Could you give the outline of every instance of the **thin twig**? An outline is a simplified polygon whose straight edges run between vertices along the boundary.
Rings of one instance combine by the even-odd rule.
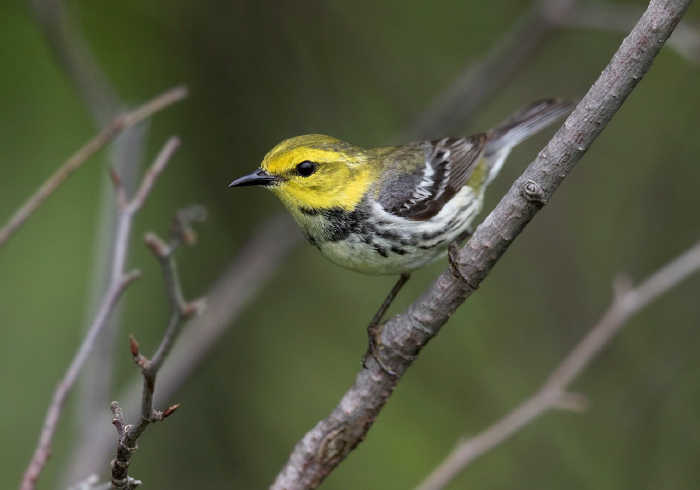
[[[177,351],[173,360],[159,377],[159,395],[165,398],[172,396],[185,382],[234,323],[234,319],[245,307],[257,291],[274,272],[279,263],[290,249],[299,242],[300,235],[288,217],[273,220],[253,238],[209,292],[208,315],[195,320],[196,326],[185,332],[181,343],[187,345],[187,352]],[[443,96],[417,118],[412,128],[406,131],[400,140],[416,138],[425,139],[432,133],[438,133],[464,121],[487,96],[503,84],[541,42],[548,29],[537,5],[525,13],[514,29],[506,34],[475,68],[472,63],[457,77]],[[83,443],[73,457],[72,473],[67,480],[71,481],[101,464],[108,456],[112,443],[112,432],[104,429],[97,421],[91,427],[88,440]],[[122,406],[132,407],[141,396],[141,384],[133,383],[118,398],[123,401]],[[457,107],[459,114],[453,113]]]
[[[21,207],[0,230],[0,249],[15,231],[23,225],[46,198],[77,170],[96,152],[110,142],[125,129],[136,124],[178,101],[186,97],[187,91],[184,87],[176,87],[155,98],[132,111],[114,118],[111,123],[82,147],[62,165],[44,183]]]
[[[185,301],[174,258],[174,254],[181,244],[192,239],[187,235],[171,233],[171,242],[169,246],[153,233],[148,233],[145,238],[147,246],[151,249],[161,265],[165,282],[166,291],[171,303],[171,318],[156,353],[151,360],[142,355],[138,344],[134,338],[130,338],[130,348],[134,360],[141,370],[143,381],[140,416],[136,424],[125,426],[122,419],[122,410],[117,402],[112,403],[114,418],[113,422],[118,432],[117,458],[112,461],[112,489],[117,490],[131,490],[141,483],[130,477],[128,471],[132,457],[137,447],[137,440],[151,423],[162,420],[175,412],[179,405],[172,405],[162,412],[154,411],[153,400],[157,375],[180,334],[185,321],[204,309],[206,303],[201,299],[189,303]],[[173,148],[166,145],[150,171],[145,176],[140,189],[131,204],[135,209],[139,207],[139,199],[146,196],[150,187],[149,182],[157,176],[162,165],[162,158],[166,161]],[[178,213],[176,220],[199,218],[202,214],[194,213]],[[191,230],[188,222],[171,227],[171,230]]]
[[[104,297],[102,304],[95,319],[81,345],[69,368],[55,390],[44,424],[40,439],[31,462],[24,475],[21,488],[25,490],[33,490],[37,480],[50,455],[51,449],[51,443],[66,399],[92,350],[95,341],[124,291],[128,285],[140,276],[140,272],[135,270],[117,279],[108,290]]]
[[[555,369],[541,388],[533,395],[505,417],[476,436],[460,443],[416,490],[437,490],[442,488],[479,457],[512,436],[527,425],[550,409],[562,407],[562,398],[565,402],[572,395],[565,391],[570,383],[582,372],[591,361],[610,341],[615,334],[639,311],[692,275],[700,271],[700,242],[653,274],[637,287],[617,292],[611,304],[599,321],[559,366]]]
[[[292,248],[300,242],[302,236],[297,227],[288,215],[284,214],[276,217],[263,224],[226,268],[219,279],[206,294],[207,300],[207,314],[192,319],[184,330],[168,361],[158,375],[158,396],[162,401],[171,399],[208,357],[221,340],[236,324],[236,320],[258,293],[279,270],[280,265]],[[114,433],[112,427],[107,427],[102,423],[104,415],[100,414],[90,419],[87,425],[91,427],[90,436],[76,453],[68,481],[75,481],[109,461],[114,443]],[[142,379],[132,381],[116,398],[126,411],[137,411],[142,397]]]
[[[132,207],[132,212],[138,211],[142,206],[146,198],[150,193],[155,182],[162,172],[172,156],[180,144],[180,140],[176,137],[171,137],[165,144],[156,158],[153,164],[147,171],[143,178],[136,194],[129,205]]]
[[[85,37],[79,18],[71,13],[79,8],[75,3],[64,0],[26,0],[59,68],[71,83],[76,94],[83,102],[97,128],[103,128],[116,115],[125,111],[127,107],[106,75]],[[86,313],[91,318],[102,296],[111,271],[109,267],[116,230],[117,219],[110,187],[103,181],[100,185],[100,194],[94,244],[96,249],[93,255]],[[98,339],[91,357],[84,369],[90,372],[90,376],[82,377],[74,406],[80,419],[101,409],[111,389],[114,364],[114,337],[119,328],[109,328]],[[144,156],[149,124],[143,124],[125,129],[109,147],[106,158],[109,166],[117,171],[123,186],[131,194],[139,177]],[[81,424],[76,429],[74,447],[88,436],[86,427]],[[120,309],[112,315],[110,322],[116,327],[119,323]]]
[[[379,341],[385,348],[385,363],[397,376],[389,375],[371,356],[367,361],[367,368],[359,372],[353,386],[348,390],[332,413],[321,421],[298,442],[288,461],[276,478],[272,488],[289,490],[315,488],[333,471],[364,438],[401,378],[422,348],[435,336],[453,313],[481,283],[517,236],[544,205],[594,141],[651,66],[655,57],[693,0],[652,0],[647,10],[599,78],[554,137],[475,232],[454,262],[460,265],[458,274],[449,268],[403,313],[395,316],[384,324]]]
[[[24,475],[21,486],[21,490],[34,490],[37,480],[50,455],[50,447],[65,401],[84,365],[93,349],[96,340],[102,332],[121,295],[127,286],[141,274],[137,271],[124,273],[126,250],[128,246],[133,218],[139,207],[131,204],[119,210],[118,224],[114,247],[113,266],[113,273],[106,293],[96,316],[80,346],[69,368],[56,389],[45,420],[43,429],[32,459]],[[164,101],[162,96],[146,105],[163,107]],[[150,112],[141,110],[141,117],[146,117]],[[171,90],[168,100],[173,97]],[[148,197],[144,195],[142,199]]]
[[[195,321],[197,325],[184,333],[185,338],[181,343],[187,345],[187,352],[175,351],[175,357],[160,376],[159,395],[167,398],[177,391],[217,344],[218,339],[230,329],[235,318],[274,271],[279,262],[298,241],[300,236],[287,217],[274,220],[255,236],[207,295],[209,299],[208,315]],[[547,31],[537,6],[525,13],[519,22],[475,68],[472,64],[452,83],[447,94],[417,118],[413,126],[401,139],[414,137],[424,139],[429,137],[431,132],[441,132],[439,128],[460,123],[471,114],[481,101],[505,82],[539,44]],[[95,421],[88,435],[89,439],[82,443],[73,457],[72,473],[66,480],[71,481],[103,463],[112,447],[112,433]],[[141,385],[133,383],[119,397],[127,407],[134,406],[141,393]],[[455,108],[460,108],[459,115],[454,114]]]

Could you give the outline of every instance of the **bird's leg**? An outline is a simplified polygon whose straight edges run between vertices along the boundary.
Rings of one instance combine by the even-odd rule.
[[[378,337],[381,333],[380,323],[386,311],[389,307],[398,293],[409,279],[410,273],[402,273],[398,280],[370,322],[367,328],[368,338],[368,347],[367,351],[363,357],[362,364],[366,368],[366,361],[369,356],[374,357],[377,362],[386,373],[392,375],[396,375],[396,372],[389,368],[381,359],[378,352],[385,349]]]
[[[393,301],[398,293],[409,279],[410,275],[409,273],[402,273],[398,280],[372,319],[368,327],[371,328],[376,328],[380,323],[386,311]]]

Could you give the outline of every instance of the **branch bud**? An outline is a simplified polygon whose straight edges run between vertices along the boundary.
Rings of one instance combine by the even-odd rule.
[[[166,257],[170,254],[170,247],[167,246],[165,242],[154,233],[153,232],[149,232],[144,236],[144,240],[146,244],[153,252],[157,256],[161,258]]]
[[[181,405],[180,403],[172,405],[165,410],[162,415],[163,418],[166,418],[173,414]]]
[[[138,357],[140,354],[139,344],[133,336],[134,335],[130,335],[130,341],[129,339],[131,353],[134,358]]]

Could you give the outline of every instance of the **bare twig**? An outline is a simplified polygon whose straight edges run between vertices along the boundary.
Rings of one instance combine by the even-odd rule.
[[[163,272],[167,294],[170,300],[172,311],[170,320],[156,353],[151,360],[142,355],[138,344],[134,338],[130,338],[130,348],[134,361],[140,368],[143,379],[143,383],[140,416],[137,422],[133,425],[124,426],[122,418],[122,410],[117,402],[112,403],[114,418],[113,422],[119,435],[116,459],[112,461],[112,488],[116,490],[131,490],[141,483],[128,475],[131,458],[137,447],[135,443],[150,424],[168,417],[177,410],[180,404],[172,405],[162,412],[153,410],[153,400],[157,375],[180,334],[182,327],[187,320],[204,309],[205,303],[202,299],[186,303],[177,271],[174,254],[182,243],[191,242],[191,227],[189,221],[205,217],[199,212],[180,212],[174,220],[181,223],[171,227],[171,242],[167,244],[153,233],[148,233],[145,238],[145,242],[160,262]],[[152,168],[144,178],[141,188],[132,202],[136,208],[141,200],[147,195],[153,180],[167,160],[168,148],[167,144]],[[187,229],[186,235],[180,232]]]
[[[111,408],[113,415],[112,423],[116,429],[118,434],[118,458],[112,462],[112,478],[109,489],[134,489],[143,483],[129,476],[127,471],[130,461],[131,455],[136,449],[136,447],[129,447],[121,443],[126,437],[128,427],[123,420],[123,411],[117,401],[111,402]],[[125,467],[120,469],[118,461],[125,461]],[[122,475],[121,479],[115,479],[115,473]]]
[[[75,3],[62,0],[27,0],[36,21],[59,67],[73,87],[77,96],[81,98],[86,108],[98,128],[102,128],[127,107],[95,57],[86,39],[78,16],[70,13],[80,8]],[[110,272],[108,267],[116,232],[116,217],[111,189],[107,182],[101,182],[96,223],[93,260],[86,313],[91,318],[103,294]],[[114,337],[119,328],[108,328],[95,345],[94,352],[85,368],[92,374],[81,378],[81,387],[74,405],[80,419],[102,409],[111,389],[114,360]],[[117,136],[107,152],[108,165],[117,171],[125,189],[131,194],[140,176],[149,124],[142,124],[128,128]],[[75,447],[87,436],[87,429],[82,425],[78,425]],[[119,309],[112,315],[111,324],[119,326]]]
[[[158,397],[163,400],[171,399],[205,360],[224,335],[236,325],[236,319],[272,276],[279,270],[279,266],[293,246],[300,242],[301,234],[287,214],[272,219],[260,228],[221,275],[219,279],[206,294],[207,300],[207,315],[192,318],[158,377]],[[109,461],[114,442],[113,429],[102,424],[103,414],[90,420],[90,437],[74,456],[75,465],[72,466],[68,481],[75,481]],[[117,398],[125,410],[137,410],[142,396],[142,380],[134,380]]]
[[[285,490],[315,488],[363,439],[404,373],[427,342],[435,336],[451,315],[482,282],[502,255],[535,214],[539,211],[610,120],[633,89],[650,68],[655,57],[689,6],[692,0],[652,0],[647,10],[594,85],[554,137],[475,232],[460,253],[455,263],[460,264],[459,275],[448,269],[403,313],[386,322],[380,335],[380,343],[387,348],[384,361],[398,376],[390,376],[371,356],[367,362],[367,369],[363,369],[330,416],[321,421],[298,442],[287,463],[278,475],[272,488]]]
[[[133,201],[119,211],[117,231],[114,249],[112,276],[106,293],[97,314],[68,370],[59,384],[55,392],[45,420],[41,436],[33,457],[24,475],[21,486],[22,490],[31,490],[35,488],[36,482],[50,454],[50,446],[66,399],[84,365],[93,349],[97,338],[103,330],[121,295],[127,286],[140,275],[138,271],[124,273],[126,252],[128,246],[133,218],[147,196],[143,195],[140,202]],[[140,110],[137,116],[129,115],[128,120],[137,120],[146,117],[154,111]],[[162,96],[148,104],[151,108],[162,107],[166,101]],[[166,149],[172,146],[172,140],[166,144]],[[173,96],[172,91],[166,99],[170,100]],[[158,158],[155,165],[163,165]],[[165,149],[160,156],[164,155]]]
[[[155,182],[162,172],[172,156],[180,144],[180,140],[175,137],[171,137],[166,143],[159,154],[151,167],[147,171],[136,194],[130,204],[134,212],[141,208],[146,198],[150,193]]]
[[[272,220],[254,237],[208,293],[208,315],[193,321],[197,324],[183,333],[182,345],[187,345],[187,352],[175,350],[173,359],[159,376],[159,396],[168,399],[182,386],[224,334],[234,325],[234,320],[270,277],[293,245],[297,244],[301,235],[287,216]],[[432,132],[440,132],[441,128],[463,122],[474,110],[482,99],[502,85],[527,58],[528,53],[537,47],[547,29],[538,8],[533,8],[525,14],[513,31],[507,34],[475,69],[472,65],[452,83],[448,93],[416,119],[415,125],[400,138],[428,138]],[[89,433],[72,458],[71,473],[65,480],[74,481],[103,463],[112,447],[112,432],[104,429],[97,418],[91,425]],[[133,407],[141,395],[141,383],[133,383],[117,398],[123,401],[122,406]],[[459,114],[454,114],[455,108],[460,108]]]
[[[454,127],[469,119],[476,109],[503,86],[530,57],[552,31],[562,27],[584,27],[628,33],[644,11],[632,7],[605,3],[582,3],[577,0],[541,0],[535,2],[521,17],[515,26],[494,44],[487,54],[476,63],[470,62],[436,101],[417,117],[415,122],[395,139],[400,142],[444,136]],[[700,63],[700,30],[685,22],[679,25],[667,43],[685,58],[694,63]]]
[[[552,373],[546,382],[536,393],[505,417],[476,436],[460,443],[417,489],[420,490],[440,490],[463,470],[479,457],[512,436],[521,429],[552,408],[579,408],[581,403],[572,394],[565,391],[574,378],[579,375],[599,351],[607,345],[615,334],[638,312],[690,276],[700,271],[700,242],[653,274],[637,287],[617,291],[610,306],[599,321],[576,347]],[[568,403],[573,397],[575,404]]]
[[[47,197],[53,192],[73,173],[81,166],[96,152],[110,142],[121,132],[125,129],[136,124],[168,106],[184,98],[188,91],[183,87],[177,87],[166,92],[132,111],[114,118],[111,123],[81,148],[62,165],[45,182],[23,205],[10,219],[0,231],[0,249],[17,229],[22,226]]]
[[[25,473],[21,489],[26,490],[33,489],[39,475],[50,455],[51,442],[65,401],[93,347],[96,338],[99,334],[122,294],[128,285],[140,276],[140,272],[136,270],[120,275],[112,284],[105,295],[101,306],[96,317],[64,377],[57,387],[44,422],[44,426],[32,460]],[[121,240],[129,237],[120,236]]]

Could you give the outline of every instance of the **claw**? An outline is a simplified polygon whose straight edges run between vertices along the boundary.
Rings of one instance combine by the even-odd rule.
[[[381,306],[372,319],[367,327],[368,339],[368,348],[362,359],[362,366],[367,369],[367,360],[370,356],[375,358],[380,367],[388,374],[392,376],[396,376],[397,372],[390,368],[382,359],[381,352],[386,350],[379,338],[381,334],[382,328],[381,321],[386,311],[395,297],[409,278],[409,273],[403,273],[400,277]],[[402,355],[400,357],[411,360]]]
[[[381,326],[370,324],[367,329],[368,335],[368,348],[362,359],[362,364],[365,369],[368,369],[367,363],[368,357],[373,357],[382,370],[391,376],[396,376],[397,372],[390,368],[379,353],[387,351],[379,339],[382,330]]]
[[[468,278],[461,269],[462,265],[459,261],[459,247],[456,241],[450,243],[448,247],[448,261],[452,272],[455,277],[462,280],[470,289],[475,290],[478,288],[473,286]]]

